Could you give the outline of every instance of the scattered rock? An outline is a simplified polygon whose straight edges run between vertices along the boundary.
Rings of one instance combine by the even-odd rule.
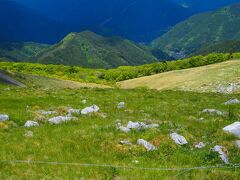
[[[240,100],[236,99],[232,99],[224,103],[226,105],[239,104],[240,104]]]
[[[87,100],[82,100],[82,103],[85,104],[87,103]]]
[[[81,111],[81,114],[86,115],[90,113],[98,112],[100,109],[98,106],[94,105],[93,106],[87,107]]]
[[[123,145],[132,145],[132,143],[131,142],[127,140],[123,140],[123,141],[118,142]]]
[[[194,147],[198,149],[201,149],[205,147],[206,146],[205,143],[201,142],[197,144],[194,146]]]
[[[128,128],[123,126],[121,126],[117,128],[119,129],[119,130],[124,132],[127,133],[131,131],[132,130]]]
[[[9,116],[4,114],[0,114],[0,122],[3,121],[1,122],[5,121],[8,121],[9,120]]]
[[[26,137],[33,137],[34,136],[32,131],[28,131],[23,135]]]
[[[129,123],[128,121],[127,128],[131,130],[132,129],[140,130],[144,129],[146,125],[144,124],[146,123],[140,122],[134,122],[130,121]]]
[[[43,115],[50,115],[57,114],[57,112],[55,111],[48,111],[40,110],[39,112]]]
[[[75,120],[77,118],[66,116],[59,116],[52,118],[48,120],[49,123],[54,124],[60,124],[71,120]]]
[[[118,123],[116,124],[117,128],[124,132],[129,132],[133,129],[138,130],[138,131],[144,129],[150,129],[159,127],[159,125],[157,124],[152,124],[146,125],[145,123],[141,122],[135,122],[129,121],[126,127],[122,126],[120,122],[116,122]]]
[[[188,144],[187,140],[185,139],[186,138],[176,133],[172,133],[173,134],[170,134],[171,139],[172,137],[172,141],[173,139],[176,144],[183,145]]]
[[[76,114],[80,115],[81,114],[81,110],[79,109],[75,109],[72,108],[68,109],[68,110],[67,114],[68,112],[68,116],[72,116],[72,114]]]
[[[235,142],[236,147],[240,148],[240,140],[238,140],[236,141]]]
[[[31,127],[34,127],[39,126],[39,123],[34,121],[27,121],[24,126],[25,127],[29,127],[27,128]]]
[[[229,164],[227,153],[227,152],[226,148],[222,147],[223,146],[216,145],[215,147],[211,149],[213,152],[218,152],[219,155],[222,160],[225,164]]]
[[[144,146],[147,150],[148,151],[158,150],[157,149],[155,146],[148,142],[142,139],[138,139],[137,144]]]
[[[232,124],[223,128],[223,132],[224,131],[228,133],[232,134],[240,138],[240,122],[236,122]]]
[[[228,94],[233,93],[239,89],[240,89],[240,84],[238,83],[231,83],[227,86],[225,86],[219,85],[217,88],[217,92],[220,93],[224,93]]]
[[[122,109],[125,108],[125,102],[120,102],[117,107],[118,109]]]
[[[222,116],[226,114],[226,113],[223,112],[215,109],[205,109],[201,112],[206,113],[208,113],[217,115]]]

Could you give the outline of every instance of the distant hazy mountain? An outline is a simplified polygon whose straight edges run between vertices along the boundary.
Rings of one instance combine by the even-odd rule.
[[[6,0],[2,0],[0,3],[0,41],[33,41],[38,42],[51,43],[55,42],[63,37],[70,30],[70,26],[65,26],[65,25],[54,20],[52,20],[46,17],[19,4],[12,1]]]
[[[170,2],[167,0],[15,0],[44,14],[49,17],[65,23],[75,24],[75,27],[70,30],[73,31],[80,31],[76,28],[88,29],[104,35],[115,35],[141,42],[150,41],[169,30],[170,27],[190,16],[193,12],[189,12],[187,8],[185,8],[180,5]]]
[[[50,64],[79,65],[83,67],[96,68],[109,68],[126,65],[137,65],[154,62],[158,60],[144,47],[136,44],[128,40],[116,37],[107,38],[96,34],[89,31],[78,33],[71,33],[65,37],[62,41],[40,53],[35,59],[35,62]]]
[[[203,47],[207,45],[212,45],[223,42],[227,40],[240,40],[240,4],[236,4],[234,5],[228,6],[219,10],[212,12],[205,13],[193,16],[185,21],[178,24],[165,34],[152,42],[152,47],[160,49],[178,58],[190,54],[194,53]]]

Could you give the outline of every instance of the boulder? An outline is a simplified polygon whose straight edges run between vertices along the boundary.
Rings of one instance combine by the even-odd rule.
[[[198,149],[201,149],[205,147],[206,146],[205,143],[201,142],[197,144],[194,146],[194,147]]]
[[[94,105],[93,106],[87,107],[81,111],[81,114],[86,115],[90,113],[98,112],[100,109],[98,106]]]
[[[122,109],[125,108],[125,102],[120,102],[117,107],[118,109]]]
[[[0,114],[0,122],[7,121],[9,120],[9,116],[4,114]]]
[[[24,126],[25,127],[29,128],[30,127],[34,127],[39,126],[39,123],[34,121],[27,121]]]
[[[118,123],[116,124],[117,128],[118,129],[124,132],[129,132],[133,129],[138,130],[138,131],[144,129],[150,129],[159,127],[159,125],[157,124],[152,124],[146,125],[145,123],[141,122],[135,122],[129,121],[126,127],[122,126],[120,122],[116,122]]]
[[[223,132],[224,131],[228,133],[233,134],[235,136],[240,138],[240,122],[236,122],[223,128]]]
[[[183,145],[188,144],[187,140],[185,139],[186,138],[176,133],[171,133],[173,134],[170,134],[171,139],[177,144],[179,145]]]
[[[205,109],[201,112],[206,113],[213,114],[221,116],[225,115],[225,113],[221,111],[214,109]]]
[[[150,151],[157,150],[157,148],[155,146],[143,139],[138,139],[137,144],[141,145],[147,149],[147,151]]]
[[[219,156],[225,164],[229,164],[229,162],[228,157],[226,152],[227,152],[226,148],[222,147],[223,146],[216,145],[215,147],[211,149],[213,152],[218,152]]]
[[[58,117],[54,117],[48,120],[49,123],[54,124],[59,124],[72,120],[76,119],[77,118],[66,116],[56,116]]]
[[[240,104],[240,100],[236,99],[231,99],[233,100],[230,100],[224,103],[226,105],[239,104]]]

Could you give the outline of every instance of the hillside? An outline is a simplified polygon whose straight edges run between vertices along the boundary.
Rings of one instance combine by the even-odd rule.
[[[67,83],[60,81],[60,86],[48,78],[36,77],[39,81],[40,85],[21,88],[0,84],[0,113],[6,115],[9,119],[0,122],[0,166],[0,179],[90,179],[223,179],[238,179],[240,175],[239,167],[240,159],[240,151],[236,144],[239,138],[223,131],[222,129],[238,120],[240,113],[239,104],[229,105],[223,104],[233,98],[240,99],[240,94],[222,95],[222,94],[173,91],[159,91],[144,89],[127,90],[119,89],[80,88],[71,82]],[[94,104],[100,108],[96,112],[85,114],[78,112]],[[216,109],[225,115],[210,114],[201,112],[207,108]],[[177,133],[187,142],[181,144],[172,138],[172,133]],[[131,128],[128,132],[124,131],[124,127],[133,122],[138,125]],[[58,124],[53,124],[53,119],[70,118],[70,120],[63,121]],[[217,145],[222,150],[220,155],[212,150]],[[141,144],[143,140],[152,148],[148,149]],[[230,163],[225,165],[222,160],[223,155]],[[125,102],[124,108],[118,108],[119,102]],[[42,82],[46,86],[41,86]],[[203,145],[199,148],[198,144]]]
[[[231,83],[236,85],[236,92],[240,92],[240,60],[234,60],[211,65],[200,67],[183,70],[173,71],[139,78],[120,82],[119,84],[121,88],[128,89],[140,87],[161,90],[181,90],[186,91],[209,92],[216,92],[222,89],[227,89]]]
[[[211,45],[207,45],[201,48],[194,53],[196,55],[206,55],[213,52],[216,53],[233,53],[240,52],[240,40],[227,40],[229,41],[224,41],[224,42]]]
[[[36,43],[30,42],[19,43],[17,42],[0,42],[0,58],[7,58],[8,59],[12,61],[18,61],[16,62],[23,61],[31,61],[31,59],[35,56],[37,56],[40,52],[49,47],[49,45]],[[1,62],[1,59],[0,60]]]
[[[89,31],[85,31],[80,33],[72,33],[66,36],[62,41],[39,54],[36,58],[36,61],[40,63],[53,64],[78,65],[83,67],[96,68],[111,68],[119,66],[128,65],[136,65],[154,62],[158,60],[143,46],[134,43],[128,40],[116,37],[105,37],[101,36]]]
[[[236,5],[229,6],[213,12],[204,13],[202,14],[196,15],[178,24],[174,27],[168,32],[159,38],[153,41],[151,45],[154,48],[159,48],[164,51],[177,58],[181,58],[193,53],[204,46],[223,42],[227,40],[240,40],[240,4],[234,4]]]

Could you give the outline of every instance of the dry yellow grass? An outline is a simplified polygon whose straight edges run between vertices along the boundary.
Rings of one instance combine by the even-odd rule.
[[[121,88],[128,89],[143,87],[160,90],[165,90],[174,89],[187,91],[208,92],[215,92],[218,86],[221,85],[226,86],[230,83],[240,83],[240,60],[234,60],[221,63],[206,66],[188,69],[168,72],[134,79],[120,82],[119,84]]]

